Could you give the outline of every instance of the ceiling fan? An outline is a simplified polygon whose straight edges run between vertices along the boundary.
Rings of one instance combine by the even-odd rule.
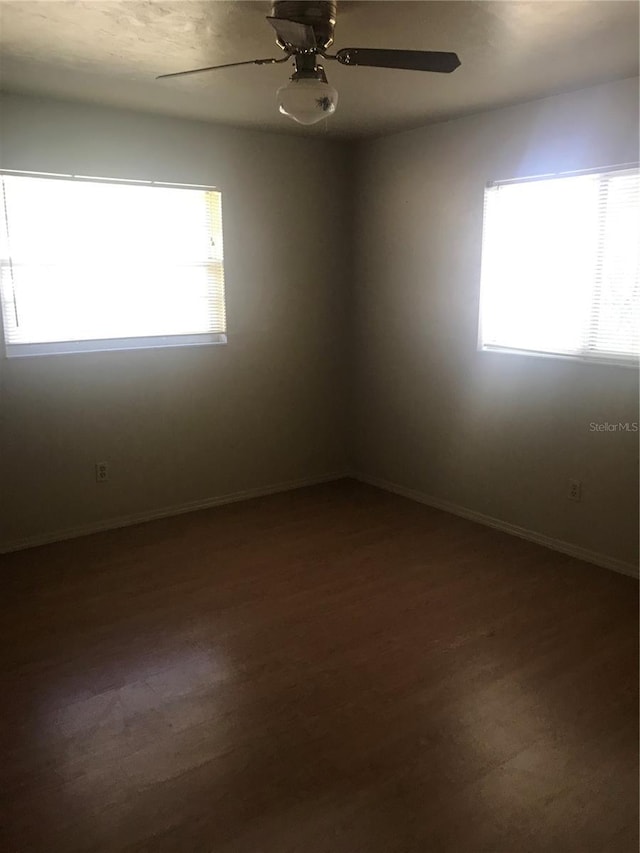
[[[332,55],[326,52],[333,43],[337,1],[333,0],[274,0],[268,22],[276,32],[276,43],[286,54],[282,57],[250,60],[206,67],[160,75],[157,79],[179,77],[218,69],[252,64],[259,65],[284,63],[291,59],[295,69],[288,83],[277,90],[277,100],[279,111],[301,124],[311,125],[333,114],[337,106],[338,92],[328,83],[323,66],[318,63],[318,57],[348,66],[363,66],[445,73],[452,73],[461,63],[456,53],[448,52],[362,48],[342,48]]]

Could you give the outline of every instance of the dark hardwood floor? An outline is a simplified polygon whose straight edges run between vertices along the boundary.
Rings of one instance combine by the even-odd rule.
[[[136,851],[206,853],[634,853],[638,850],[638,649],[637,582],[369,487],[345,481],[42,547],[2,557],[2,647],[3,679],[0,776],[4,851]]]

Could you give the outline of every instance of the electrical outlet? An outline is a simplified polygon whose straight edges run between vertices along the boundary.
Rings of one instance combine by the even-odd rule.
[[[568,494],[567,495],[568,499],[577,502],[581,502],[582,489],[582,485],[581,481],[575,480],[569,480]]]
[[[105,460],[105,462],[95,462],[95,472],[96,482],[104,482],[108,480],[108,464]]]

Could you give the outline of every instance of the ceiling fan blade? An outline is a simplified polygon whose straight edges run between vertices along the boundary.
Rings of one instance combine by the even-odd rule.
[[[230,63],[205,67],[184,71],[159,75],[154,79],[161,79],[184,76],[213,70],[254,64],[259,65],[285,62],[289,59],[288,55],[283,58],[277,59],[273,58],[261,59]]]
[[[449,52],[373,49],[343,48],[336,53],[335,57],[341,64],[353,66],[364,66],[423,71],[442,73],[451,73],[462,64],[456,53]]]
[[[275,30],[279,42],[286,47],[291,47],[295,49],[314,51],[317,46],[314,30],[312,26],[295,21],[275,17],[271,16],[267,16],[267,20]]]

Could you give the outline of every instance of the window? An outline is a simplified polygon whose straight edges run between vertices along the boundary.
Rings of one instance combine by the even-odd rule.
[[[640,257],[639,168],[618,169],[520,181],[499,182],[486,188],[485,200],[479,344],[482,349],[565,356],[602,361],[635,363],[640,352],[640,299],[639,276]]]
[[[126,349],[222,342],[226,340],[221,202],[221,194],[214,189],[60,176],[3,173],[0,221],[0,290],[7,356],[114,349]]]

